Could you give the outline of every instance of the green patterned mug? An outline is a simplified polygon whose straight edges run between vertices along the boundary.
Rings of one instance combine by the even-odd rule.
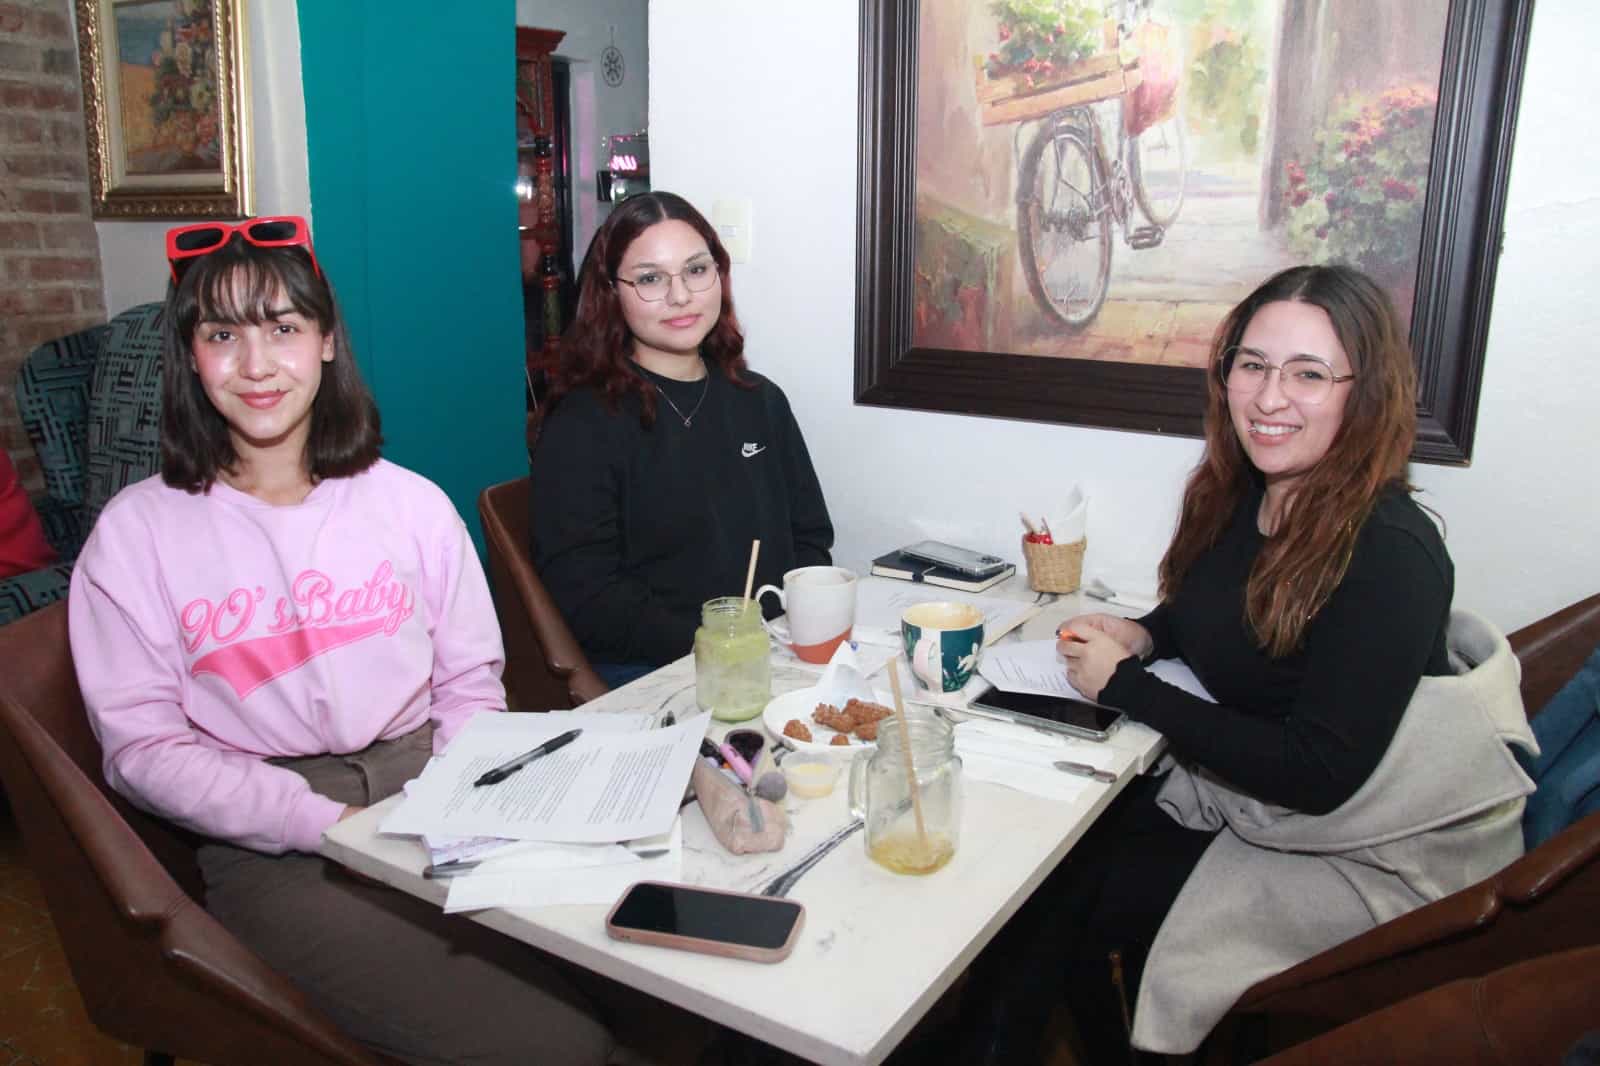
[[[919,686],[935,693],[959,692],[971,677],[976,667],[984,636],[983,614],[976,607],[958,602],[929,602],[912,606],[903,612],[901,626],[904,648],[911,671]]]

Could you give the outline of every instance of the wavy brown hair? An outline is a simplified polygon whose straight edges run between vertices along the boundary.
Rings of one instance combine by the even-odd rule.
[[[381,456],[382,435],[378,408],[357,367],[333,290],[302,247],[259,247],[235,235],[223,248],[192,260],[178,285],[169,285],[164,314],[160,442],[162,478],[168,485],[194,493],[207,491],[222,471],[230,469],[238,459],[227,423],[208,398],[193,366],[192,341],[199,322],[263,324],[277,307],[280,293],[295,310],[333,338],[334,358],[323,367],[320,385],[312,404],[310,429],[305,448],[306,469],[313,483],[332,477],[354,476],[372,466]]]
[[[710,372],[720,372],[739,387],[754,387],[739,375],[748,368],[743,356],[744,339],[736,318],[730,282],[730,259],[714,228],[687,200],[670,192],[650,192],[628,198],[615,208],[594,236],[580,272],[578,304],[574,320],[562,340],[559,365],[550,374],[550,407],[571,390],[585,386],[596,388],[609,410],[616,411],[624,394],[636,393],[641,399],[641,425],[654,425],[657,392],[633,366],[633,339],[624,318],[617,289],[616,273],[628,248],[647,228],[669,219],[685,222],[701,235],[718,267],[721,289],[721,309],[717,320],[699,347]]]
[[[1326,312],[1355,374],[1339,428],[1324,457],[1296,484],[1276,527],[1252,566],[1246,590],[1246,616],[1263,650],[1276,659],[1300,647],[1306,628],[1343,579],[1361,529],[1381,494],[1393,486],[1414,492],[1407,480],[1407,463],[1416,432],[1415,371],[1410,350],[1388,296],[1365,275],[1346,265],[1292,267],[1271,277],[1227,315],[1214,338],[1207,384],[1204,454],[1188,480],[1178,527],[1160,566],[1161,599],[1170,601],[1199,557],[1216,544],[1245,495],[1265,483],[1243,449],[1230,419],[1227,392],[1216,369],[1225,351],[1238,344],[1254,314],[1267,303],[1297,300]]]

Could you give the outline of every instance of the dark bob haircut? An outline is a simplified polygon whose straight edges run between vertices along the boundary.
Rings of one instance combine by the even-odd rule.
[[[169,285],[164,315],[161,432],[161,475],[168,485],[194,493],[207,491],[222,471],[231,469],[238,459],[228,424],[206,395],[193,364],[192,340],[200,322],[261,325],[283,300],[333,338],[333,360],[323,366],[320,386],[313,402],[304,459],[311,482],[359,474],[380,459],[382,440],[378,408],[356,365],[334,293],[303,247],[258,247],[235,235],[223,248],[193,260],[177,285]]]

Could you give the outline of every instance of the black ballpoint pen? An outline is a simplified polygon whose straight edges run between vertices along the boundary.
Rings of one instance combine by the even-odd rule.
[[[582,732],[581,728],[575,728],[553,738],[522,755],[484,773],[474,781],[474,788],[494,784],[504,780],[537,758],[555,751],[577,739]]]

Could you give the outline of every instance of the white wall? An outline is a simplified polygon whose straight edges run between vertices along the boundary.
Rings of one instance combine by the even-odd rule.
[[[1153,588],[1155,567],[1171,532],[1185,475],[1200,453],[1196,440],[853,405],[858,24],[860,0],[819,0],[803,5],[724,0],[654,0],[650,5],[650,113],[654,184],[683,193],[706,210],[719,197],[753,200],[754,257],[732,278],[752,365],[784,386],[803,426],[838,529],[837,558],[854,563],[926,534],[1017,557],[1017,510],[1042,510],[1076,479],[1092,497],[1086,568],[1118,586]],[[1508,630],[1600,589],[1600,552],[1594,547],[1600,518],[1600,375],[1592,371],[1600,328],[1593,250],[1600,241],[1600,157],[1591,129],[1587,72],[1600,40],[1587,0],[1540,0],[1533,27],[1472,468],[1414,467],[1413,477],[1448,524],[1447,543],[1457,565],[1457,604],[1477,609]],[[714,42],[718,81],[740,87],[709,107],[689,88],[705,78],[708,42]]]
[[[306,145],[306,132],[296,0],[252,0],[248,5],[249,98],[254,144],[254,214],[297,214],[311,218]],[[157,222],[105,221],[97,223],[107,310],[112,316],[138,303],[163,299],[168,275],[165,259],[164,233],[184,220],[163,220]]]
[[[560,30],[566,34],[556,51],[556,57],[570,60],[570,99],[572,126],[572,195],[575,217],[573,230],[574,272],[581,267],[582,258],[595,231],[610,209],[596,199],[595,174],[610,159],[602,139],[612,134],[637,132],[646,129],[648,62],[646,0],[516,0],[516,24],[521,26]],[[618,87],[607,86],[602,74],[600,52],[613,43],[624,56],[624,80]]]

